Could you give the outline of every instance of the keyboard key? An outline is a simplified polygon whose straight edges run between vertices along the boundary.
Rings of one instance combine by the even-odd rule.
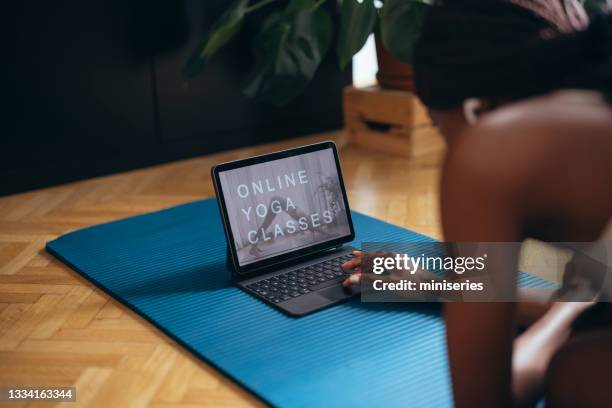
[[[324,268],[326,270],[330,270],[337,269],[337,266],[333,265],[325,265]]]
[[[309,287],[308,289],[312,291],[316,291],[321,289],[340,284],[341,280],[337,280],[335,278],[334,280],[330,280],[318,283],[318,284]]]
[[[296,291],[297,292],[293,292],[289,294],[291,295],[289,296],[296,297],[300,296],[300,293]]]

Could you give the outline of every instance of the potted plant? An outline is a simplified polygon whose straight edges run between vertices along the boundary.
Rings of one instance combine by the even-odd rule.
[[[321,62],[331,47],[334,32],[333,21],[327,8],[323,6],[326,0],[235,0],[218,19],[185,65],[183,74],[187,78],[193,78],[201,72],[209,59],[233,39],[241,29],[244,21],[254,11],[269,7],[269,11],[252,42],[254,66],[244,92],[249,97],[278,106],[286,104],[301,93],[314,76]],[[412,83],[410,66],[413,47],[420,31],[423,20],[431,0],[327,0],[339,4],[340,14],[336,48],[338,62],[341,69],[345,69],[350,63],[354,54],[360,50],[371,33],[377,33],[377,52],[379,63],[378,79],[382,86],[409,89]]]

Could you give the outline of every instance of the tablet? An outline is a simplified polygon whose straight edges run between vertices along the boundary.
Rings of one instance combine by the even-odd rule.
[[[236,273],[244,274],[294,260],[339,246],[354,239],[354,231],[336,146],[333,142],[329,141],[216,165],[211,171],[228,246],[228,253]]]

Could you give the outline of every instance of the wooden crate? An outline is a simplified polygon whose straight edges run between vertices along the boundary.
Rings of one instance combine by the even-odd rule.
[[[425,108],[414,94],[410,92],[395,90],[387,90],[375,86],[364,88],[347,87],[344,91],[344,105],[345,131],[348,144],[358,145],[373,150],[394,155],[408,157],[443,148],[443,141],[433,127]]]

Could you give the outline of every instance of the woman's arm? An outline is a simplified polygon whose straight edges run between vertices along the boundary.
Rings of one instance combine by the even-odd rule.
[[[507,323],[514,320],[514,303],[453,303],[445,305],[445,314],[447,333],[447,341],[455,407],[503,407],[512,405],[511,382],[511,356],[513,337],[512,325]]]
[[[572,323],[583,311],[592,306],[590,302],[555,302],[545,315],[531,326],[528,330],[515,340],[512,368],[513,374],[513,392],[516,404],[521,406],[530,406],[536,401],[544,386],[544,380],[551,360],[554,355],[570,337]]]
[[[456,406],[529,406],[536,402],[541,390],[550,358],[569,336],[571,323],[588,305],[564,303],[555,305],[526,332],[514,341],[517,303],[452,303],[446,305],[445,312],[449,358]],[[445,162],[441,186],[441,206],[443,227],[446,242],[520,242],[524,238],[522,232],[529,214],[533,212],[533,169],[528,164],[539,162],[530,156],[529,138],[517,145],[512,133],[504,135],[497,129],[482,129],[475,127],[462,140],[462,145],[454,146]],[[513,259],[507,259],[496,273],[516,279],[518,252]],[[548,210],[553,210],[554,203],[549,203]]]
[[[507,171],[505,162],[491,159],[491,152],[496,150],[487,140],[482,143],[470,143],[478,136],[465,135],[466,147],[456,146],[446,157],[441,186],[441,211],[445,242],[521,242],[521,209],[516,200],[519,182],[516,178],[517,172]],[[450,303],[445,306],[448,350],[455,405],[459,407],[490,406],[500,407],[513,405],[512,387],[512,356],[516,303]],[[507,272],[516,276],[516,269]]]

